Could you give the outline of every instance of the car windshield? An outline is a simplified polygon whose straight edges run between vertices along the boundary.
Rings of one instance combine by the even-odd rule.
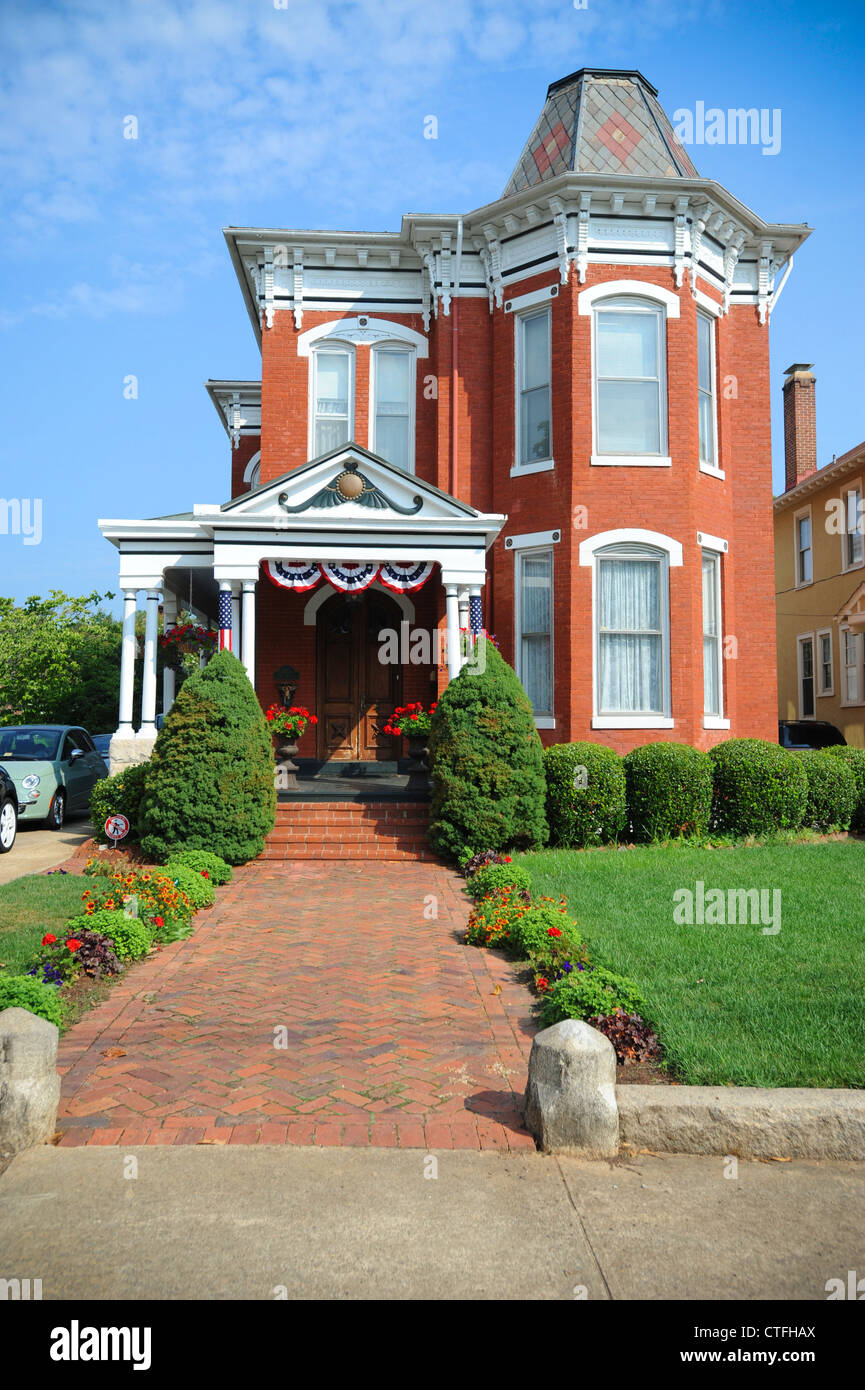
[[[0,727],[0,761],[52,761],[56,758],[61,735],[58,730],[34,726]]]

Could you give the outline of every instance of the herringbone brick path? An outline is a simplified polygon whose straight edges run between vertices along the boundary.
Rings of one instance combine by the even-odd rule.
[[[136,966],[61,1041],[59,1062],[64,1081],[59,1120],[63,1145],[222,1142],[450,1147],[533,1148],[522,1126],[521,1106],[532,1034],[531,997],[502,958],[461,944],[468,906],[458,876],[434,863],[259,863],[240,869],[212,909],[197,915],[194,935]]]

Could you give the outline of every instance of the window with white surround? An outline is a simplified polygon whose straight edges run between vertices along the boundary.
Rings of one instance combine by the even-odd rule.
[[[622,295],[595,302],[594,310],[594,378],[595,451],[598,456],[662,457],[666,454],[665,313],[662,305],[643,298]]]
[[[715,551],[703,549],[702,554],[703,649],[704,699],[704,715],[723,718],[723,667],[721,609],[721,554]]]
[[[861,566],[865,557],[865,537],[863,535],[862,500],[862,488],[858,485],[847,490],[844,496],[845,528],[844,543],[844,569],[847,570]]]
[[[861,704],[862,678],[861,680],[862,664],[860,635],[849,628],[842,628],[840,636],[842,648],[843,672],[842,705]]]
[[[815,711],[814,634],[808,634],[797,639],[798,647],[799,707],[799,719],[814,718]]]
[[[414,434],[415,354],[413,350],[389,344],[373,348],[371,355],[371,396],[373,403],[370,446],[373,451],[391,463],[407,471],[414,471]]]
[[[715,326],[714,319],[704,312],[697,311],[698,372],[699,451],[700,463],[711,468],[717,468],[716,423],[716,407]]]
[[[552,460],[551,405],[551,311],[549,306],[517,315],[515,325],[517,390],[516,413],[516,468],[529,468]]]
[[[668,719],[670,714],[668,553],[652,546],[626,542],[603,547],[595,552],[595,630],[596,710],[599,717],[653,716]]]
[[[552,592],[553,578],[553,553],[551,549],[521,549],[516,554],[517,592],[517,673],[530,700],[535,716],[552,716],[554,707],[553,690]]]
[[[813,572],[812,567],[812,526],[810,508],[808,511],[798,514],[794,519],[796,555],[795,561],[796,587],[812,583]]]
[[[316,457],[348,442],[354,435],[354,353],[351,347],[330,341],[311,352],[311,413],[312,423],[311,456]]]
[[[817,696],[822,697],[834,695],[833,655],[832,650],[832,630],[826,629],[817,632],[816,636],[817,644]]]

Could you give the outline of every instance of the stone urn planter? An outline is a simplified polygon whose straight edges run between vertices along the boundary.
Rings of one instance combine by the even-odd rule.
[[[281,791],[297,790],[298,765],[293,761],[298,751],[298,739],[284,739],[278,735],[275,741],[276,790]]]
[[[410,773],[429,773],[430,769],[428,742],[428,734],[408,738],[408,750],[409,756],[412,760],[407,770]]]

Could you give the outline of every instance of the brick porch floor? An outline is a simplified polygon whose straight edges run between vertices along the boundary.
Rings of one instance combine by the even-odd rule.
[[[206,1142],[531,1149],[534,1143],[522,1127],[521,1106],[532,1034],[531,997],[501,957],[460,944],[468,906],[458,876],[434,863],[259,863],[240,869],[213,908],[197,915],[194,935],[136,966],[61,1040],[59,1062],[64,1084],[58,1121],[63,1145],[188,1144]],[[424,918],[434,898],[439,916]],[[105,1057],[115,1047],[126,1055]]]

